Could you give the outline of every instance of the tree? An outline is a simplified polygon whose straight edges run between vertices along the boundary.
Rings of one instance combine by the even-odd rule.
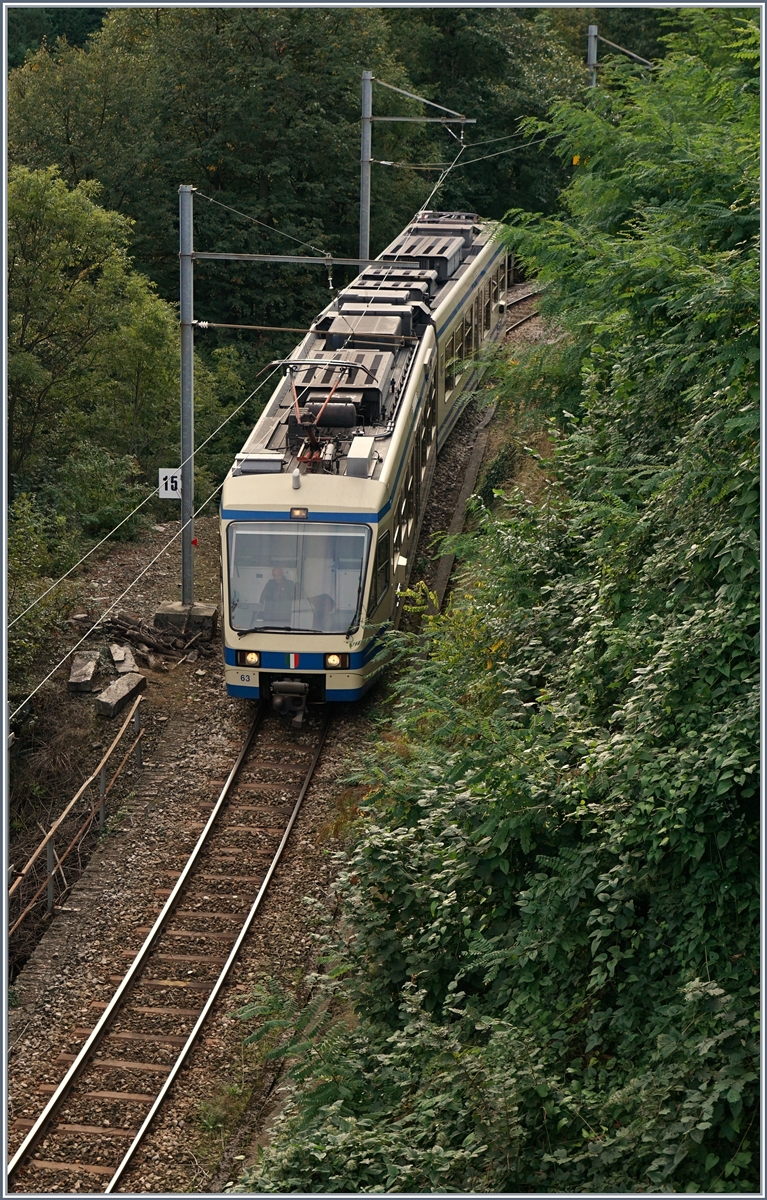
[[[8,13],[8,65],[12,68],[22,64],[28,52],[36,52],[44,41],[51,45],[60,37],[65,37],[70,45],[84,45],[88,36],[99,29],[107,8],[57,8],[35,7],[31,8],[9,8]]]
[[[98,208],[94,201],[97,185],[82,184],[71,193],[53,169],[34,173],[21,168],[12,172],[9,188],[9,228],[8,287],[10,318],[9,339],[9,463],[12,476],[18,476],[30,463],[45,438],[49,448],[61,433],[60,418],[65,408],[83,388],[84,377],[94,361],[100,335],[115,327],[115,299],[122,293],[128,270],[125,248],[128,232],[127,220]]]
[[[70,186],[92,177],[102,182],[106,204],[135,220],[133,245],[138,263],[153,276],[167,298],[177,295],[177,190],[180,182],[193,183],[203,195],[246,212],[246,219],[199,199],[196,204],[197,244],[248,252],[291,252],[298,244],[347,253],[355,250],[359,177],[359,79],[364,65],[379,69],[393,82],[407,82],[388,51],[386,23],[375,11],[319,9],[168,9],[114,10],[85,52],[59,43],[52,53],[44,49],[11,76],[11,159],[34,168],[56,163]],[[198,270],[198,304],[201,314],[213,320],[270,324],[300,324],[326,301],[325,278],[319,271],[209,264]],[[416,175],[376,176],[374,204],[374,240],[382,245],[418,207],[424,184]]]
[[[440,193],[439,203],[450,209],[476,210],[483,215],[500,219],[510,205],[551,211],[565,177],[554,154],[539,148],[524,150],[518,121],[524,117],[544,114],[555,97],[573,96],[586,77],[580,64],[557,40],[549,36],[544,23],[533,14],[508,8],[394,8],[387,10],[393,38],[417,93],[478,120],[475,126],[466,126],[466,142],[483,144],[461,156],[467,161],[497,155],[455,170]],[[438,139],[432,136],[432,152],[449,162],[456,155],[457,143],[441,130]]]

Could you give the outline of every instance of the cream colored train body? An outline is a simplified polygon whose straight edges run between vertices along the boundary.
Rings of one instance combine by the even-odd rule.
[[[377,266],[367,268],[316,318],[311,331],[281,367],[281,379],[225,481],[221,506],[222,589],[226,684],[229,694],[254,698],[304,696],[285,704],[357,700],[368,690],[385,666],[381,632],[399,620],[399,595],[407,583],[437,456],[476,385],[479,350],[499,332],[510,268],[504,248],[494,238],[494,227],[467,213],[424,212],[382,253]]]

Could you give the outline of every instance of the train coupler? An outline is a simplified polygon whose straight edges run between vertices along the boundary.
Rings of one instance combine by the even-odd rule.
[[[301,729],[305,715],[310,684],[296,680],[277,680],[272,683],[272,706],[274,711],[284,716],[291,717],[291,727],[295,729]]]

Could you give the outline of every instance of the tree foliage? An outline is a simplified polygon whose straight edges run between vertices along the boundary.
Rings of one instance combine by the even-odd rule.
[[[84,45],[89,35],[100,28],[106,9],[97,7],[79,8],[52,8],[38,6],[30,8],[13,7],[8,9],[8,64],[12,69],[24,63],[26,54],[36,52],[44,42],[52,46],[59,37],[64,37],[70,45]]]
[[[557,134],[563,159],[580,158],[559,217],[510,216],[506,238],[546,287],[546,304],[580,358],[580,403],[552,433],[551,483],[537,506],[514,492],[477,511],[477,532],[462,539],[463,587],[444,615],[428,619],[414,665],[399,684],[394,737],[369,757],[362,778],[370,790],[341,875],[345,933],[334,951],[346,973],[323,981],[328,1005],[353,1005],[358,1021],[293,1053],[303,1078],[262,1161],[236,1191],[754,1191],[757,1187],[758,656],[758,224],[756,26],[734,15],[723,54],[721,14],[698,10],[652,77],[620,64],[587,103],[559,103],[541,133]],[[531,368],[546,405],[546,373],[539,357],[508,383],[508,403],[526,392]],[[552,401],[560,397],[562,356],[554,348]]]
[[[514,133],[520,116],[543,113],[550,98],[571,93],[583,70],[556,42],[511,10],[466,11],[305,8],[115,8],[85,50],[60,42],[31,56],[10,78],[9,137],[11,161],[39,169],[55,163],[71,187],[91,178],[101,182],[106,206],[133,218],[135,258],[168,299],[177,295],[177,189],[181,182],[197,186],[196,233],[199,248],[281,253],[299,250],[284,234],[333,253],[355,253],[358,227],[360,75],[364,67],[386,82],[412,91],[415,82],[442,104],[469,110],[479,118],[469,141]],[[208,263],[197,267],[197,311],[208,320],[275,325],[305,322],[326,302],[326,279],[319,269]],[[554,204],[559,167],[554,156],[529,153],[523,164],[494,171],[492,163],[513,164],[513,155],[468,168],[444,199],[499,216],[512,199],[529,207]],[[373,165],[371,246],[376,254],[422,204],[437,175]],[[373,158],[418,163],[453,159],[457,144],[441,126],[398,124],[375,125]],[[376,86],[375,110],[378,115],[421,115],[421,106]],[[263,223],[258,225],[201,199],[204,194]],[[247,337],[259,362],[260,340]]]

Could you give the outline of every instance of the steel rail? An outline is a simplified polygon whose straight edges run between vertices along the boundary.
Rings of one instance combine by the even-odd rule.
[[[265,718],[266,710],[263,704],[258,711],[240,752],[206,824],[178,880],[145,940],[106,1008],[55,1092],[20,1146],[8,1164],[7,1177],[10,1182],[15,1171],[41,1140],[51,1120],[57,1113],[75,1082],[86,1068],[93,1053],[107,1034],[108,1027],[120,1008],[127,993],[146,961],[156,941],[169,920],[181,892],[214,826],[216,819],[249,749],[257,730]]]
[[[533,318],[540,315],[538,310],[534,310],[534,311],[521,318],[512,325],[506,328],[505,333],[508,333],[512,331]]]
[[[297,799],[280,842],[275,852],[260,888],[225,964],[187,1040],[137,1134],[111,1178],[104,1194],[112,1193],[143,1139],[194,1043],[219,993],[249,931],[298,815],[324,745],[331,718],[328,712],[324,718],[317,744]]]
[[[532,291],[520,296],[505,300],[507,310],[512,307],[522,303],[525,301],[541,295],[543,293],[540,290]]]

